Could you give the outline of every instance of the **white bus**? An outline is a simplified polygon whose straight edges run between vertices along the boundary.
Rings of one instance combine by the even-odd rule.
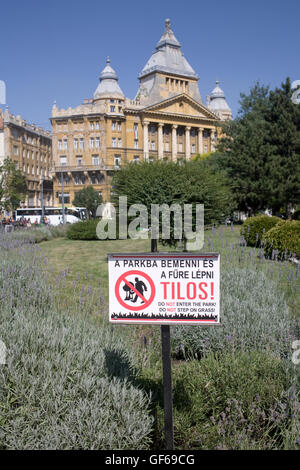
[[[31,224],[38,223],[38,225],[41,221],[42,213],[42,208],[38,207],[36,208],[18,208],[16,211],[16,220],[23,218],[27,220],[30,219]],[[87,219],[87,212],[86,208],[80,207],[65,207],[65,223],[75,223]],[[59,225],[63,223],[62,207],[44,207],[44,216],[46,217],[49,224],[55,226]]]

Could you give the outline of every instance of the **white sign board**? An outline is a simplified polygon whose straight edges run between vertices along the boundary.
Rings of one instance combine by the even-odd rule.
[[[220,300],[220,255],[213,253],[208,254],[180,253],[115,253],[108,255],[109,275],[109,308],[110,322],[114,323],[139,324],[182,324],[215,325],[220,324],[219,304]]]

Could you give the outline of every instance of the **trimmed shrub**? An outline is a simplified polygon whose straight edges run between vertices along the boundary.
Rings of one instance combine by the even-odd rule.
[[[0,337],[7,347],[6,365],[0,365],[0,449],[87,449],[122,450],[145,449],[149,447],[152,419],[149,412],[150,400],[146,393],[136,386],[137,369],[134,349],[126,332],[110,328],[108,324],[80,314],[81,306],[70,315],[65,313],[62,307],[58,308],[53,300],[54,294],[43,268],[43,258],[38,247],[29,243],[21,245],[18,239],[10,242],[0,240],[1,267],[0,272]]]
[[[298,209],[293,213],[292,218],[293,220],[297,220],[300,221],[300,208]]]
[[[91,220],[87,220],[70,225],[67,230],[67,238],[75,240],[98,240],[98,238],[96,232],[96,228],[99,221],[98,219],[89,219]]]
[[[294,221],[285,221],[280,224],[275,226],[264,235],[263,240],[263,244],[264,248],[265,256],[270,257],[274,256],[284,258],[295,255],[298,258],[300,258],[300,221],[292,220]]]
[[[241,234],[244,238],[248,246],[257,247],[261,245],[263,235],[276,225],[281,219],[277,217],[271,217],[264,215],[260,215],[262,216],[257,216],[248,218],[243,224],[241,230]]]
[[[65,237],[67,230],[67,225],[62,224],[58,226],[41,226],[35,227],[33,226],[29,229],[22,229],[16,230],[8,234],[2,234],[2,239],[6,237],[15,240],[20,240],[23,244],[26,240],[31,243],[38,243],[50,240],[54,238]]]
[[[298,339],[296,331],[297,320],[291,319],[288,307],[283,294],[278,288],[277,283],[268,279],[264,273],[250,268],[233,268],[229,271],[223,270],[221,280],[221,327],[174,326],[172,330],[172,339],[174,352],[177,357],[201,357],[213,352],[218,354],[235,351],[270,351],[282,357],[287,357],[290,353],[292,341]]]
[[[287,366],[287,362],[267,352],[250,351],[236,354],[225,353],[217,359],[213,353],[198,361],[187,361],[174,364],[175,372],[173,376],[174,433],[176,448],[187,449],[258,449],[297,448],[298,433],[292,429],[298,420],[292,418],[298,405],[297,397],[292,395],[291,384],[293,373]],[[161,387],[159,387],[160,375],[158,369],[145,369],[144,381],[153,387],[153,379],[157,384],[157,398],[158,434],[163,441],[163,401]],[[285,438],[288,434],[292,442],[286,443]]]

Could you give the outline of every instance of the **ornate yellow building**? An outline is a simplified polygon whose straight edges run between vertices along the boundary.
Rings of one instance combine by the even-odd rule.
[[[43,193],[44,205],[50,206],[54,204],[53,197],[53,186],[49,170],[52,165],[52,145],[50,132],[32,124],[27,123],[20,115],[14,116],[7,107],[4,112],[0,111],[0,164],[8,157],[16,163],[26,180],[27,188],[27,193],[24,205],[28,207],[41,207],[41,196]]]
[[[111,66],[109,57],[100,76],[100,82],[92,98],[75,108],[59,109],[54,103],[51,120],[53,131],[53,167],[54,197],[57,204],[61,202],[61,189],[63,181],[66,204],[72,203],[75,193],[85,185],[92,185],[102,196],[104,201],[110,200],[110,186],[113,172],[117,170],[126,162],[138,162],[144,159],[148,161],[159,159],[177,161],[181,159],[190,159],[193,155],[213,151],[217,139],[216,123],[223,119],[231,119],[232,115],[218,82],[205,107],[198,89],[198,77],[181,52],[181,46],[170,27],[170,20],[165,21],[165,31],[157,45],[155,51],[139,75],[140,87],[134,100],[126,99],[119,86],[117,74]]]

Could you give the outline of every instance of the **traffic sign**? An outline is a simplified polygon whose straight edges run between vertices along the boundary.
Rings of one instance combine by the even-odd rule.
[[[220,255],[215,253],[204,254],[200,253],[129,253],[123,254],[115,253],[108,255],[109,265],[109,305],[110,321],[114,323],[131,323],[138,324],[142,323],[167,325],[172,324],[182,324],[215,325],[220,324],[219,308],[220,292]]]

